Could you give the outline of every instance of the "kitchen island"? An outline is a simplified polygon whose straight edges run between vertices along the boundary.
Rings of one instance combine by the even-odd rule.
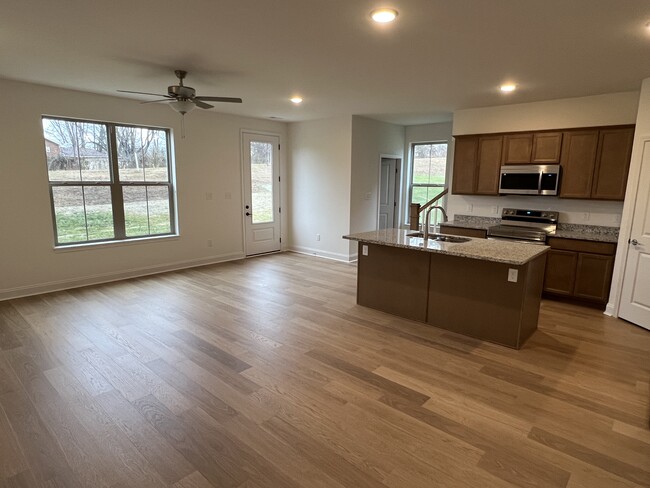
[[[465,242],[446,242],[409,235],[411,230],[387,229],[349,235],[343,238],[359,242],[357,297],[358,304],[484,340],[519,349],[536,330],[543,283],[547,246],[467,238]]]

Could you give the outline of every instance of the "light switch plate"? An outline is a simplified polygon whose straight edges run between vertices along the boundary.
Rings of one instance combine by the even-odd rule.
[[[367,256],[368,256],[368,246],[366,245],[362,245],[362,255]]]
[[[515,284],[518,280],[518,270],[513,268],[509,268],[508,273],[508,281],[511,282],[515,282]]]

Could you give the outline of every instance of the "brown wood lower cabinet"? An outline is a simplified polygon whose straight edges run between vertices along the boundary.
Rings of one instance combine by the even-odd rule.
[[[549,238],[547,243],[551,248],[547,255],[547,262],[544,283],[544,292],[553,295],[575,298],[603,306],[608,302],[616,244],[608,243],[558,238]]]

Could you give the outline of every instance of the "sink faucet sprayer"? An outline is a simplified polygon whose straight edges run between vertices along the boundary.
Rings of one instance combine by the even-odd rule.
[[[424,236],[424,240],[427,240],[429,237],[430,219],[430,215],[433,210],[440,210],[443,216],[443,222],[447,222],[448,218],[447,214],[443,207],[438,205],[434,205],[436,206],[432,206],[427,210],[425,218]]]

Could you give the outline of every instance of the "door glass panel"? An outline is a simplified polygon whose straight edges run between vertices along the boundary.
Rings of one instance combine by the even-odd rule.
[[[252,211],[252,224],[274,222],[273,209],[273,144],[265,142],[250,142],[250,160]]]

